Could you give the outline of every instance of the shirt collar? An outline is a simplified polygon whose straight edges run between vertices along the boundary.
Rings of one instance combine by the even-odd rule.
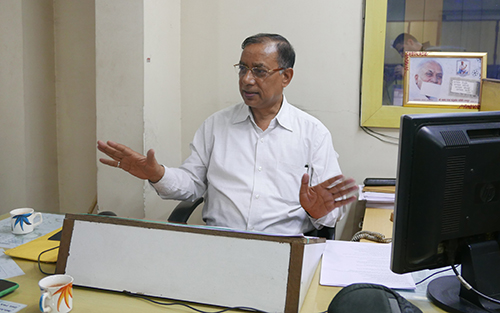
[[[278,113],[276,117],[276,119],[281,126],[286,129],[290,131],[293,131],[291,119],[291,106],[287,101],[285,95],[283,95],[283,102],[279,112]]]
[[[291,118],[290,112],[291,106],[287,101],[285,95],[283,95],[283,100],[282,105],[278,113],[275,118],[279,124],[284,128],[290,131],[293,131],[292,127]],[[248,119],[252,121],[252,114],[250,108],[245,104],[241,102],[239,110],[236,113],[233,119],[234,124],[242,122]]]

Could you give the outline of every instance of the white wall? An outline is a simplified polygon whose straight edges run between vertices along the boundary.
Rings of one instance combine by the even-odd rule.
[[[54,45],[52,0],[26,0],[20,1],[9,0],[0,2],[0,27],[1,31],[0,42],[0,134],[1,145],[0,160],[0,213],[4,213],[16,207],[30,206],[36,209],[51,212],[58,211],[59,205],[56,128]]]
[[[180,25],[180,0],[150,0],[145,2],[144,11],[145,18],[144,25],[144,37],[145,77],[144,84],[145,88],[144,125],[144,153],[151,148],[154,148],[157,158],[167,165],[178,166],[181,162],[181,90],[180,77],[181,67],[180,40],[181,36]],[[179,202],[170,200],[162,200],[146,182],[144,193],[144,204],[145,216],[151,219],[166,220],[173,207]]]
[[[104,140],[111,140],[126,144],[135,151],[142,152],[143,145],[144,79],[144,61],[143,57],[144,31],[144,14],[143,1],[129,0],[120,1],[106,0],[96,0],[96,90],[97,138]],[[98,201],[99,209],[103,211],[113,211],[122,216],[144,217],[143,190],[144,182],[126,175],[123,171],[98,164],[97,186],[98,190]]]
[[[85,1],[53,0],[7,0],[0,2],[0,119],[0,145],[0,207],[6,211],[12,207],[29,205],[44,211],[87,212],[98,188],[100,209],[118,211],[121,215],[165,219],[174,203],[159,200],[149,186],[119,170],[98,165],[96,160],[103,155],[95,150],[95,139],[120,141],[143,153],[154,147],[159,160],[169,166],[177,166],[189,153],[189,144],[195,131],[206,117],[220,109],[241,101],[232,65],[238,62],[241,52],[240,45],[245,37],[260,32],[277,32],[288,38],[295,47],[297,54],[294,79],[286,91],[288,100],[321,119],[332,133],[344,173],[360,182],[367,176],[395,177],[397,147],[383,143],[365,134],[359,127],[359,105],[363,1],[319,0],[255,0],[250,3],[240,0],[91,0]],[[398,130],[381,130],[396,136]]]
[[[58,195],[58,177],[57,154],[55,89],[54,83],[55,77],[53,19],[52,0],[39,1],[33,0],[23,0],[23,56],[25,121],[26,167],[26,177],[27,205],[34,206],[37,210],[50,211],[57,211],[59,206],[59,196],[48,197],[45,195]]]
[[[0,1],[0,30],[6,30],[0,32],[0,69],[0,115],[0,187],[0,213],[5,213],[14,208],[27,205],[26,172],[25,118],[23,72],[23,36],[22,13],[22,1]]]
[[[165,1],[161,0],[96,0],[96,97],[97,119],[97,138],[101,140],[112,140],[126,145],[138,152],[144,154],[151,148],[155,148],[158,159],[167,164],[180,165],[180,119],[181,103],[179,78],[180,72],[180,5],[178,0]],[[166,219],[170,210],[175,205],[170,201],[161,201],[147,182],[133,177],[122,170],[98,164],[98,203],[100,211],[115,211],[119,216],[142,217]],[[98,153],[99,157],[107,157],[103,154]]]
[[[54,0],[54,12],[55,20],[54,24],[55,44],[56,79],[57,127],[60,211],[77,213],[89,211],[97,195],[97,168],[95,160],[96,152],[96,91],[95,40],[95,4],[93,0],[78,1]]]
[[[340,164],[345,174],[354,178],[361,183],[366,176],[382,176],[395,177],[397,147],[383,143],[365,134],[359,127],[359,105],[362,33],[362,19],[363,1],[319,0],[313,1],[265,0],[252,1],[252,6],[242,0],[219,0],[215,6],[213,1],[191,0],[182,2],[182,141],[183,157],[188,156],[190,142],[197,128],[206,117],[220,109],[240,101],[236,75],[231,66],[239,61],[242,41],[248,36],[261,32],[273,32],[282,34],[293,44],[297,54],[294,79],[285,91],[288,100],[321,120],[332,132],[335,147],[340,156]],[[388,131],[397,137],[397,131]]]
[[[218,110],[241,101],[238,90],[237,77],[232,68],[239,60],[242,41],[248,36],[261,32],[272,32],[282,34],[293,44],[297,55],[294,78],[285,91],[288,100],[321,120],[331,131],[336,149],[340,156],[340,165],[345,175],[355,178],[359,184],[367,177],[396,177],[397,146],[383,143],[367,135],[359,128],[360,80],[362,44],[362,21],[363,1],[319,0],[313,1],[265,0],[252,1],[251,5],[242,0],[227,0],[213,1],[191,0],[182,2],[182,70],[181,74],[182,92],[182,145],[183,159],[189,155],[189,144],[196,130],[206,117]],[[397,130],[381,130],[397,137]],[[198,222],[200,218],[198,209],[196,218],[189,222]]]

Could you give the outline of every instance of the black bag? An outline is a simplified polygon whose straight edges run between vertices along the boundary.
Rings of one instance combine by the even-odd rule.
[[[422,311],[399,294],[391,289],[381,285],[359,283],[361,284],[354,284],[344,287],[333,299],[329,306],[328,313],[374,313],[422,313]]]

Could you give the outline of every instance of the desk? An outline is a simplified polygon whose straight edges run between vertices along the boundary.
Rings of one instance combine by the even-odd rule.
[[[137,298],[133,298],[120,293],[78,287],[74,287],[74,308],[71,312],[78,313],[99,312],[114,313],[141,312],[155,313],[160,312],[195,312],[187,308],[179,306],[159,306]],[[39,288],[37,282],[45,276],[39,270],[36,262],[15,259],[16,262],[27,275],[15,277],[8,280],[16,282],[21,286],[15,291],[1,299],[5,300],[29,305],[28,307],[20,312],[27,313],[38,313]],[[319,286],[320,265],[318,266],[300,313],[319,313],[327,310],[329,304],[333,298],[341,289],[340,287]],[[384,209],[367,209],[364,226],[369,227],[373,221],[378,220],[383,222],[373,224],[374,229],[369,229],[387,234],[383,229],[390,229],[389,235],[393,230],[389,220],[390,210]],[[412,301],[424,312],[444,312],[426,300]],[[217,307],[195,304],[195,308],[207,311],[216,311]],[[56,264],[42,264],[42,268],[46,272],[54,271]],[[173,300],[157,299],[163,302],[174,302]]]
[[[73,292],[74,300],[74,309],[70,312],[81,313],[109,313],[146,312],[150,313],[171,312],[195,312],[187,308],[180,306],[162,306],[149,303],[142,299],[130,297],[120,293],[79,287],[75,287]],[[27,261],[16,259],[16,262],[27,275],[7,279],[16,282],[21,286],[15,291],[1,299],[29,305],[23,311],[19,311],[23,313],[40,313],[38,306],[40,291],[38,287],[38,281],[46,276],[39,272],[37,262]],[[55,264],[42,264],[42,269],[46,272],[50,272],[55,270]],[[214,306],[197,305],[194,306],[198,309],[209,311],[216,311]],[[155,299],[162,302],[175,302],[163,299]]]
[[[391,213],[394,211],[390,209],[370,208],[366,208],[364,217],[362,230],[368,231],[372,231],[377,232],[383,234],[387,238],[392,238],[393,224],[390,219]],[[419,301],[409,300],[418,307],[424,312],[445,312],[426,299]]]
[[[366,208],[364,217],[362,230],[367,231],[371,231],[380,233],[384,235],[388,238],[392,238],[393,224],[390,220],[390,217],[393,210],[389,209],[370,208]]]

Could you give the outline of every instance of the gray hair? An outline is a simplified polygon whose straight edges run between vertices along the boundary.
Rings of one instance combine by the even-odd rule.
[[[283,68],[293,68],[295,61],[295,52],[292,46],[287,39],[282,36],[277,34],[264,33],[260,33],[249,37],[244,40],[241,46],[243,50],[248,46],[252,44],[260,44],[270,42],[275,42],[278,52],[278,65]]]

